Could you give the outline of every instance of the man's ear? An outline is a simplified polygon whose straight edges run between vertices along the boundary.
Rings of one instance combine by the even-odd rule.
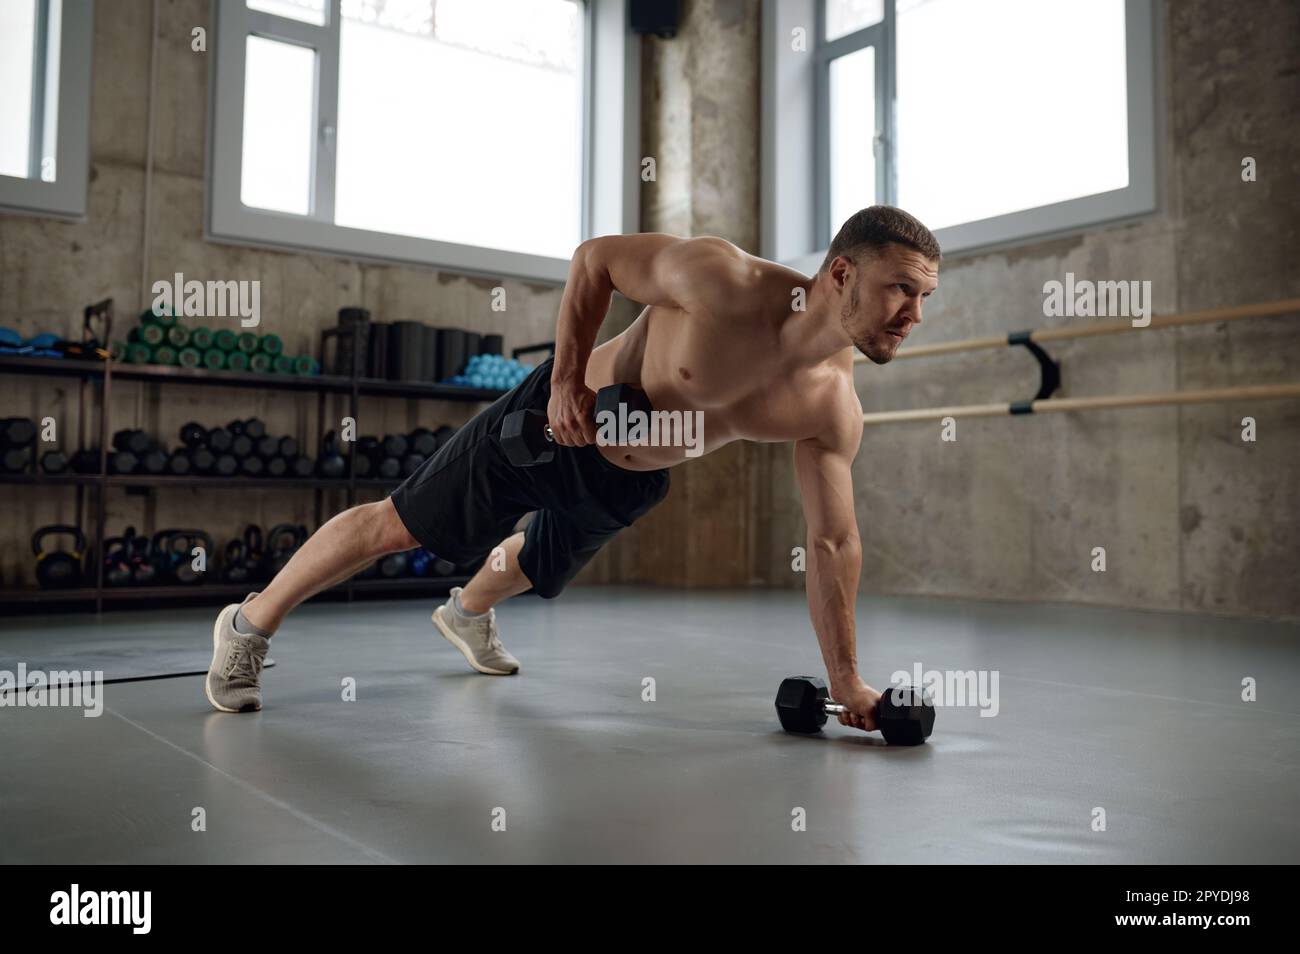
[[[847,256],[840,255],[833,259],[828,270],[834,287],[836,291],[842,291],[853,282],[855,265]]]

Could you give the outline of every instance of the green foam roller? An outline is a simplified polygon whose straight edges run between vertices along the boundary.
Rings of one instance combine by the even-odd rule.
[[[198,327],[190,330],[189,344],[201,351],[205,351],[213,347],[214,341],[214,334],[210,329],[202,327]]]
[[[305,376],[314,375],[319,373],[319,367],[315,358],[309,355],[300,355],[293,359],[294,365],[294,373],[301,376]]]
[[[238,338],[236,334],[228,329],[222,329],[215,332],[213,340],[214,345],[222,351],[231,352],[236,350]]]
[[[177,360],[181,367],[190,368],[198,368],[202,361],[202,354],[198,349],[191,347],[186,347],[179,350],[177,354]]]
[[[203,366],[209,370],[222,370],[226,368],[227,361],[227,357],[226,353],[214,347],[203,350],[202,361]]]
[[[166,334],[167,340],[169,344],[178,349],[183,349],[189,345],[190,334],[188,330],[179,325],[174,325],[167,329]]]
[[[232,351],[226,354],[226,364],[227,370],[238,372],[243,372],[248,370],[249,359],[247,355],[242,352],[236,351]]]
[[[272,334],[266,334],[259,337],[259,349],[268,354],[275,356],[280,355],[283,351],[283,344],[282,340],[279,336]]]
[[[271,356],[261,353],[255,353],[248,356],[248,369],[253,372],[260,373],[269,373],[272,369],[272,364],[273,360]]]
[[[250,332],[239,333],[237,340],[237,349],[248,354],[255,353],[258,349],[258,339],[256,335]]]
[[[165,342],[167,333],[165,328],[156,324],[146,324],[132,330],[135,340],[150,347],[157,347]]]
[[[142,343],[137,342],[128,344],[126,352],[126,361],[131,364],[147,364],[151,362],[152,358],[152,353],[150,348]]]
[[[275,373],[282,374],[294,374],[294,362],[292,357],[284,354],[277,354],[272,359],[272,366]]]
[[[160,365],[175,365],[177,362],[177,350],[173,347],[164,343],[153,349],[153,363]]]

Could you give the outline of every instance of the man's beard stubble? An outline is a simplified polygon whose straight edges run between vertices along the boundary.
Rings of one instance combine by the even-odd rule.
[[[883,352],[879,349],[872,347],[872,338],[868,335],[859,337],[854,334],[850,324],[851,320],[856,316],[860,303],[859,288],[855,285],[851,288],[849,297],[841,311],[841,320],[842,326],[849,335],[856,348],[871,361],[879,366],[888,363],[893,356],[891,352]]]

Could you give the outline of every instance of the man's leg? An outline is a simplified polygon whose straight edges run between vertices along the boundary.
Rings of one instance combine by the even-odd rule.
[[[321,591],[346,580],[383,555],[410,549],[419,545],[407,530],[389,499],[380,502],[356,506],[331,518],[296,551],[288,563],[258,595],[242,606],[240,612],[250,624],[269,634],[277,630],[285,616],[304,600]]]
[[[506,539],[493,550],[484,564],[458,595],[460,606],[466,613],[477,615],[486,612],[500,602],[512,596],[526,591],[532,584],[519,567],[518,556],[525,539],[523,532],[519,532]]]
[[[529,589],[532,585],[519,566],[518,556],[526,538],[523,532],[514,534],[493,548],[484,564],[464,588],[453,588],[449,600],[434,611],[432,619],[445,638],[462,653],[471,667],[482,673],[493,675],[510,675],[519,671],[519,661],[500,643],[493,608],[500,601]]]

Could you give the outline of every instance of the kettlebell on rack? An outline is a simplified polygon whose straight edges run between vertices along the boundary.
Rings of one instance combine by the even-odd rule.
[[[174,582],[174,570],[175,562],[173,558],[172,543],[173,536],[180,531],[174,528],[158,530],[151,539],[141,537],[145,542],[143,546],[147,546],[151,559],[145,562],[150,562],[155,568],[157,582],[168,584]]]
[[[420,577],[425,576],[432,563],[434,558],[432,554],[421,546],[410,552],[408,563],[408,568],[411,576]]]
[[[130,585],[133,581],[132,576],[130,558],[130,552],[124,536],[117,536],[106,539],[103,545],[104,579],[105,585],[114,587]]]
[[[142,534],[137,534],[134,527],[128,527],[124,536],[124,540],[133,583],[137,585],[149,585],[157,582],[159,573],[158,556],[151,548],[149,538]]]
[[[223,551],[221,577],[224,582],[238,584],[243,584],[249,581],[251,577],[246,548],[243,540],[239,538],[228,540]]]
[[[390,553],[379,560],[379,576],[386,578],[394,578],[405,576],[408,571],[408,556],[407,552]]]
[[[304,525],[280,524],[272,528],[266,536],[266,554],[262,562],[261,571],[262,578],[268,580],[273,579],[288,562],[296,551],[307,540],[307,532]]]
[[[194,585],[202,582],[205,574],[194,568],[193,563],[194,556],[193,551],[195,547],[202,547],[204,554],[204,567],[213,556],[214,544],[211,536],[201,530],[177,530],[170,537],[170,546],[173,568],[172,575],[176,582],[183,585]]]
[[[41,588],[67,588],[79,585],[83,576],[82,559],[86,543],[84,536],[79,528],[68,525],[50,525],[39,529],[34,533],[31,543],[36,560],[35,574]],[[73,551],[46,550],[43,543],[47,536],[69,534],[73,539]]]

